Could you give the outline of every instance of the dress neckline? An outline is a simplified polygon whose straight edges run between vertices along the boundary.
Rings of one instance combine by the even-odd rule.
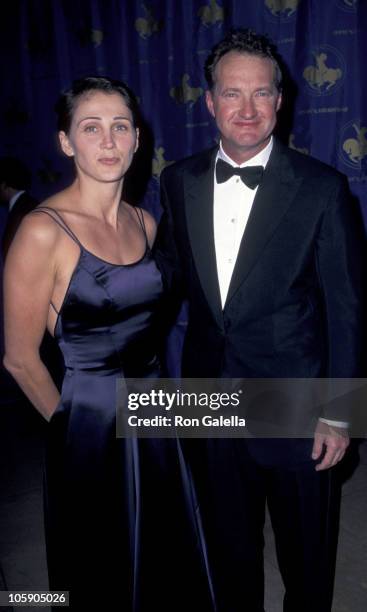
[[[143,214],[140,209],[134,207],[137,217],[145,238],[145,249],[141,257],[135,261],[125,264],[114,263],[100,257],[88,249],[82,244],[77,236],[68,225],[58,210],[50,207],[40,205],[33,212],[43,212],[50,216],[69,236],[78,246],[81,254],[85,253],[106,265],[119,268],[126,268],[134,266],[142,262],[146,257],[149,252],[151,252],[145,227]],[[78,263],[81,261],[79,256]]]
[[[103,259],[96,255],[92,252],[87,249],[79,243],[80,253],[74,268],[70,277],[68,285],[62,301],[60,309],[57,311],[55,307],[56,317],[55,323],[53,327],[52,333],[52,337],[57,338],[57,332],[59,323],[61,316],[62,311],[67,300],[68,293],[78,269],[79,269],[84,254],[90,256],[98,261],[102,262],[105,265],[115,268],[130,268],[135,266],[142,262],[146,258],[148,254],[151,250],[147,242],[146,247],[144,253],[139,259],[134,262],[127,264],[116,264]]]
[[[123,268],[128,267],[132,267],[142,262],[146,257],[150,249],[149,245],[146,243],[145,249],[141,257],[137,260],[133,262],[124,264],[110,262],[100,257],[94,253],[89,250],[79,243],[79,247],[82,254],[84,252],[87,254],[107,265],[114,267],[121,267]]]

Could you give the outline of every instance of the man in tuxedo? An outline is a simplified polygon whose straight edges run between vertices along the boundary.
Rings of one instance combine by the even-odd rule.
[[[189,306],[189,321],[183,351],[182,376],[193,378],[351,378],[361,376],[362,312],[361,256],[363,237],[350,201],[345,177],[327,165],[282,145],[273,135],[277,114],[282,102],[282,74],[276,53],[270,41],[248,29],[233,30],[214,47],[204,66],[207,81],[206,104],[220,132],[220,145],[168,167],[161,174],[162,204],[164,211],[157,238],[157,254],[169,282],[179,270]],[[314,435],[308,438],[184,441],[196,486],[216,612],[263,612],[263,534],[265,507],[267,501],[275,536],[278,561],[285,588],[284,612],[331,612],[339,499],[334,466],[342,460],[349,442],[346,418],[340,410],[333,415],[332,407],[317,420]]]
[[[2,240],[2,251],[4,260],[11,243],[23,217],[34,208],[38,203],[28,192],[31,181],[31,177],[30,173],[24,164],[19,159],[10,157],[4,157],[0,159],[0,202],[8,206],[9,212]]]

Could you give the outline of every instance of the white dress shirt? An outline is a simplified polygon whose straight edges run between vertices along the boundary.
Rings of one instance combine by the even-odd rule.
[[[231,279],[243,234],[247,223],[258,187],[252,190],[244,184],[239,176],[234,176],[223,183],[218,184],[214,174],[214,234],[217,269],[222,305],[224,307]],[[221,142],[218,152],[217,157],[234,167],[256,166],[261,165],[265,168],[270,156],[273,145],[272,137],[269,144],[254,157],[239,166],[224,152]]]

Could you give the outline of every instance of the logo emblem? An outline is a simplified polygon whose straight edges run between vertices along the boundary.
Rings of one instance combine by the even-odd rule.
[[[77,35],[80,42],[83,46],[87,46],[92,43],[95,48],[99,47],[102,43],[104,39],[104,31],[100,29],[96,29],[90,28],[86,26],[78,31]]]
[[[356,12],[358,1],[359,0],[337,0],[337,6],[343,10],[349,12]]]
[[[358,120],[352,120],[344,126],[341,135],[340,148],[342,161],[350,167],[356,169],[356,170],[361,169],[362,161],[367,155],[367,127],[361,126]]]
[[[91,39],[93,43],[96,48],[100,46],[102,44],[104,36],[104,34],[102,30],[95,30],[95,29],[91,31]]]
[[[345,63],[338,50],[326,45],[312,52],[312,58],[311,63],[304,68],[303,72],[303,76],[308,86],[310,92],[318,96],[331,94],[341,85],[344,79],[345,69]]]
[[[223,22],[224,16],[224,11],[222,7],[214,0],[209,0],[209,4],[200,7],[198,11],[198,16],[200,17],[202,24],[206,27],[216,24],[216,22]]]
[[[152,173],[154,178],[158,180],[161,173],[163,169],[167,166],[171,165],[174,161],[165,160],[164,155],[165,150],[162,146],[158,148],[155,148],[155,156],[152,161]]]
[[[280,17],[282,21],[287,20],[293,16],[297,9],[300,0],[265,0],[265,5],[268,9],[272,16],[278,18]]]
[[[309,150],[306,148],[304,148],[296,146],[295,141],[295,134],[290,134],[290,135],[288,144],[290,148],[304,154],[309,154]]]
[[[178,104],[189,104],[191,107],[203,93],[203,89],[200,87],[191,87],[189,83],[190,75],[185,73],[182,77],[181,85],[174,87],[170,88],[170,96],[175,99]]]
[[[145,17],[137,18],[135,22],[135,28],[139,34],[141,38],[145,40],[162,29],[163,23],[162,21],[158,21],[154,16],[151,10],[147,6],[143,4],[142,6],[145,13]]]

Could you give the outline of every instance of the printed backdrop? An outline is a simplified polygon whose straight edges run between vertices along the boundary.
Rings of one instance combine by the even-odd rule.
[[[0,115],[0,154],[13,154],[20,157],[31,166],[34,176],[33,192],[41,198],[61,188],[70,179],[70,168],[59,152],[56,144],[54,104],[60,91],[69,85],[72,79],[88,74],[103,74],[126,80],[138,95],[151,132],[147,147],[152,153],[151,176],[145,196],[146,205],[158,213],[158,178],[163,166],[212,144],[216,133],[205,106],[203,64],[210,49],[231,26],[248,26],[267,34],[276,42],[293,79],[287,122],[290,146],[315,156],[348,175],[352,191],[359,199],[367,214],[366,172],[367,156],[367,0],[153,0],[145,3],[137,0],[11,0],[0,7],[1,90]]]
[[[42,198],[60,189],[71,180],[72,168],[57,148],[54,105],[60,91],[68,86],[73,78],[96,73],[126,80],[139,97],[146,121],[145,142],[129,185],[128,198],[140,202],[159,217],[159,175],[164,166],[213,144],[217,134],[205,106],[203,64],[210,49],[231,26],[251,27],[270,36],[274,40],[287,65],[292,81],[282,119],[283,131],[290,146],[331,164],[348,176],[352,192],[358,198],[367,221],[367,59],[367,0],[153,0],[145,2],[138,0],[13,0],[2,4],[0,9],[1,89],[0,114],[0,153],[18,156],[30,166],[33,172],[33,194]],[[4,208],[0,222],[4,221]]]

